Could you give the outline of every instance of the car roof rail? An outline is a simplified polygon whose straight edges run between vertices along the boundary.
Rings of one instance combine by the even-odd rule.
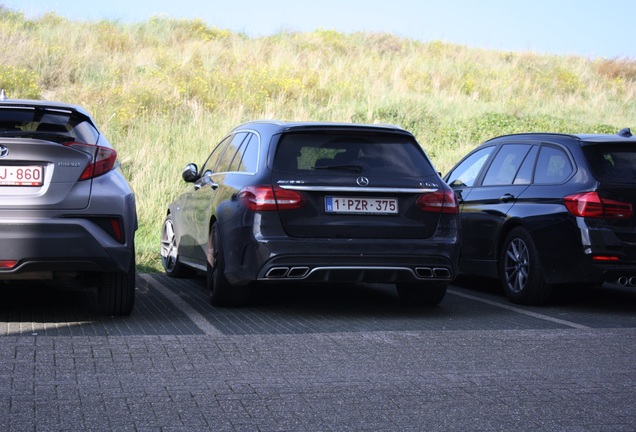
[[[617,135],[621,136],[622,137],[631,137],[632,135],[630,128],[624,128],[620,130]]]

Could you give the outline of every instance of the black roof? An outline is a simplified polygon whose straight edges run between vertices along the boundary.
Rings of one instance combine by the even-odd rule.
[[[268,129],[273,133],[285,132],[293,130],[297,131],[302,130],[333,129],[346,129],[350,130],[354,129],[379,132],[388,132],[405,134],[412,136],[410,132],[396,125],[390,124],[361,124],[355,123],[333,122],[301,121],[260,120],[255,120],[244,123],[234,128],[233,131],[249,129],[260,129],[264,127]]]
[[[500,139],[513,137],[519,139],[553,139],[566,138],[575,139],[582,142],[593,143],[603,143],[607,142],[620,143],[632,143],[636,144],[636,137],[626,133],[616,134],[568,134],[560,133],[538,132],[530,132],[528,133],[521,133],[504,135],[492,138],[485,142],[484,144]],[[625,131],[624,128],[621,132]]]

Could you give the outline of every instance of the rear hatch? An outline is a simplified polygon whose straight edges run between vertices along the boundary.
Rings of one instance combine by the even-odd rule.
[[[598,181],[597,192],[602,204],[604,217],[602,222],[612,229],[618,238],[624,242],[636,244],[636,147],[634,143],[605,142],[584,146],[583,151],[594,176]]]
[[[78,181],[86,168],[92,163],[95,146],[81,143],[94,144],[98,135],[89,120],[71,110],[67,111],[53,110],[42,107],[0,107],[0,210],[28,210],[53,208],[64,210],[86,208],[90,199],[91,181]]]
[[[280,219],[288,236],[301,238],[422,239],[431,237],[436,231],[441,217],[445,217],[443,206],[444,200],[452,200],[452,193],[443,183],[418,143],[409,133],[343,128],[335,130],[321,129],[286,132],[279,140],[273,164],[273,183],[278,202]],[[285,201],[288,194],[300,194],[301,205],[286,207],[280,203]],[[292,196],[290,202],[299,201]]]

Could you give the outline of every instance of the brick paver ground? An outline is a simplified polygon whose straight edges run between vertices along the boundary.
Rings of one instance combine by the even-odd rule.
[[[541,431],[636,431],[636,326],[632,325],[636,299],[629,296],[595,309],[595,303],[539,309],[507,308],[505,301],[489,294],[453,288],[440,308],[401,310],[390,294],[380,290],[361,302],[358,290],[351,295],[271,300],[240,310],[215,309],[205,303],[200,281],[174,281],[159,275],[139,275],[137,310],[128,318],[99,317],[94,311],[92,295],[61,292],[54,295],[39,289],[24,296],[3,294],[0,298],[0,431]],[[607,325],[611,311],[604,306],[617,308],[613,325]]]

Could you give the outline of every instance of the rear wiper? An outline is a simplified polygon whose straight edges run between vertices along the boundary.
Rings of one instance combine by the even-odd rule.
[[[332,170],[351,171],[356,172],[358,173],[362,171],[363,167],[362,165],[358,165],[351,164],[347,165],[334,165],[318,166],[314,166],[313,169],[320,170]]]

